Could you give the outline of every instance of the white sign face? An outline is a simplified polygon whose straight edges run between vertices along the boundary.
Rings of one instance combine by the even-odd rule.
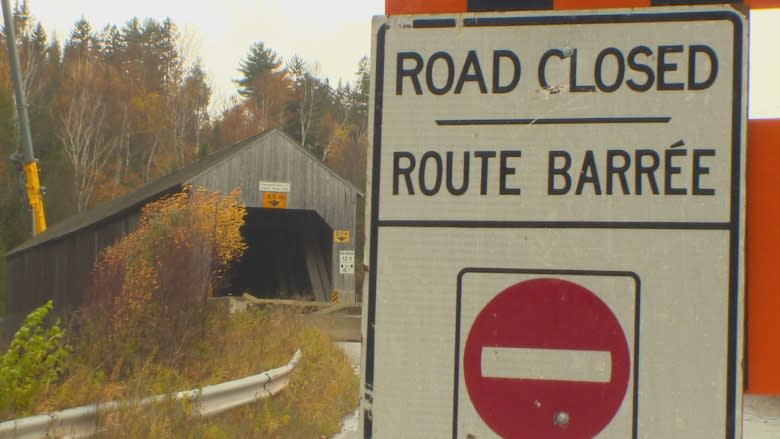
[[[259,181],[259,190],[262,192],[286,192],[286,193],[290,192],[291,186],[289,182],[279,182]]]
[[[370,244],[363,429],[368,437],[495,437],[636,439],[642,437],[739,438],[741,425],[743,272],[747,25],[741,14],[727,7],[678,7],[624,10],[377,17],[374,23],[372,122]]]
[[[339,270],[340,274],[354,274],[354,268],[355,254],[353,250],[339,250]]]

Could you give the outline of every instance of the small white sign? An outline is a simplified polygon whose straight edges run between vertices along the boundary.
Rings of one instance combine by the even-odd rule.
[[[262,192],[282,192],[289,193],[291,186],[289,182],[281,182],[259,181],[259,190]]]
[[[339,252],[339,257],[340,265],[339,270],[340,274],[354,274],[354,259],[355,259],[353,250],[343,250]]]

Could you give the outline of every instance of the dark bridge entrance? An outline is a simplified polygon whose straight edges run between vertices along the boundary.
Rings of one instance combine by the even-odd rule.
[[[295,298],[319,300],[328,300],[327,296],[331,290],[332,280],[330,276],[332,239],[333,231],[314,211],[249,208],[243,232],[248,247],[240,262],[236,264],[227,276],[223,294],[240,294],[247,293],[260,298]]]

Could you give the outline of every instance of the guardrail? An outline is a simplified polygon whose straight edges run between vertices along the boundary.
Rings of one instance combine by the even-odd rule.
[[[91,437],[97,433],[99,426],[97,421],[100,414],[125,407],[150,405],[170,399],[179,400],[188,400],[192,402],[191,415],[196,416],[211,416],[239,406],[275,395],[287,386],[291,373],[299,362],[302,354],[299,348],[290,361],[284,366],[255,375],[236,380],[180,392],[170,395],[158,395],[138,401],[122,402],[114,401],[73,408],[44,415],[39,415],[0,423],[0,438],[33,439],[48,437],[71,439]]]

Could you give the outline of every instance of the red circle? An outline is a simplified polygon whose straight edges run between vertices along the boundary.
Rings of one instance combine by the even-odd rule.
[[[477,316],[469,332],[464,351],[463,366],[465,382],[472,403],[479,415],[494,432],[506,439],[592,438],[608,425],[621,406],[627,390],[630,373],[630,356],[626,337],[618,320],[606,303],[587,288],[566,280],[547,278],[540,278],[521,282],[507,288],[492,299]],[[609,351],[611,355],[611,374],[608,382],[595,382],[483,377],[481,361],[483,347],[547,349],[597,351]],[[560,413],[568,414],[568,424],[556,424],[556,416]]]

